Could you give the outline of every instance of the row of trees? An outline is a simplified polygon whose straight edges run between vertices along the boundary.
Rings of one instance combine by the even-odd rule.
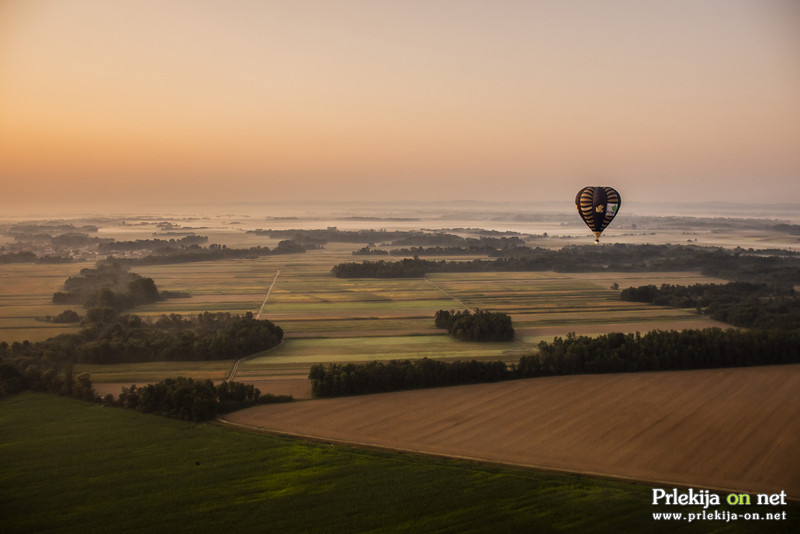
[[[37,256],[36,253],[29,251],[20,251],[14,252],[0,253],[0,264],[23,263],[55,264],[62,263],[70,263],[74,261],[70,256],[49,255]]]
[[[264,235],[273,238],[286,238],[305,244],[316,244],[323,245],[329,242],[360,243],[384,243],[391,246],[448,247],[489,247],[496,249],[524,245],[524,241],[519,236],[498,236],[496,232],[484,232],[492,235],[485,235],[477,238],[460,236],[455,234],[439,231],[395,231],[370,229],[366,230],[340,230],[335,227],[331,227],[324,229],[288,229],[284,230],[260,229],[247,231],[259,235]]]
[[[465,341],[511,341],[514,337],[514,330],[510,316],[504,313],[487,311],[478,309],[473,314],[470,310],[456,311],[438,310],[435,315],[435,324],[437,328],[446,329],[451,336],[457,339]]]
[[[74,310],[68,309],[54,316],[49,315],[41,317],[37,317],[36,319],[43,322],[54,323],[76,323],[81,321],[81,316],[76,312]]]
[[[116,241],[112,239],[87,238],[88,241],[74,244],[73,246],[96,246],[99,253],[108,255],[107,260],[126,265],[155,265],[229,259],[250,258],[273,255],[303,253],[317,245],[303,244],[290,240],[282,241],[274,248],[258,246],[246,248],[229,248],[224,245],[212,244],[202,248],[199,243],[209,240],[206,236],[187,236],[182,238],[166,240],[159,239],[128,241]],[[6,251],[0,248],[0,264],[15,263],[67,263],[76,261],[66,252],[41,256],[30,250]],[[135,258],[114,258],[113,254],[142,250],[151,251],[146,256]],[[57,240],[56,244],[62,249],[71,248],[69,243]]]
[[[201,245],[208,242],[208,236],[192,235],[188,235],[180,238],[162,239],[157,238],[153,239],[141,239],[126,241],[106,240],[98,244],[98,252],[105,254],[111,254],[115,252],[127,251],[150,250],[156,252],[163,253],[172,252],[187,248],[193,245]]]
[[[597,247],[592,245],[567,246],[557,250],[541,248],[518,247],[506,248],[493,253],[496,259],[490,260],[477,259],[470,261],[435,261],[416,258],[391,262],[381,261],[346,262],[333,267],[332,272],[337,278],[368,277],[383,278],[422,277],[427,273],[450,272],[502,272],[525,271],[588,272],[621,272],[698,271],[704,274],[732,280],[765,283],[775,285],[800,285],[800,254],[785,255],[771,254],[766,251],[675,245],[637,245],[617,244]]]
[[[364,261],[360,263],[351,262],[347,262],[335,265],[331,270],[332,274],[339,278],[421,278],[425,276],[426,272],[431,272],[430,265],[436,262],[415,259],[405,259],[398,261],[388,261],[383,260],[375,261]]]
[[[509,366],[500,361],[484,362],[448,362],[426,359],[379,362],[319,365],[312,366],[309,376],[314,397],[327,397],[352,395],[513,379],[560,375],[677,370],[800,363],[800,332],[721,329],[675,331],[652,331],[644,335],[615,333],[595,337],[568,335],[564,338],[556,337],[552,343],[540,341],[538,354],[522,356],[517,364]]]
[[[207,247],[201,247],[195,244],[182,249],[151,254],[140,258],[126,258],[116,260],[127,265],[155,265],[231,259],[252,258],[274,255],[304,253],[310,248],[316,247],[305,245],[289,240],[283,240],[274,248],[258,246],[246,248],[230,248],[224,245],[212,244]]]
[[[31,358],[12,358],[0,356],[0,398],[12,395],[27,390],[43,392],[77,398],[82,400],[93,401],[97,399],[88,373],[82,373],[76,376],[73,373],[72,365]]]
[[[209,380],[197,380],[183,377],[169,378],[155,384],[150,384],[138,388],[134,385],[123,389],[117,400],[106,397],[103,403],[188,421],[206,421],[214,418],[219,414],[226,413],[259,404],[282,402],[289,402],[294,399],[290,396],[262,395],[259,389],[250,384],[235,382],[223,382],[216,386]]]
[[[212,419],[219,414],[226,413],[259,404],[293,401],[292,396],[267,394],[262,395],[259,389],[252,385],[239,382],[223,382],[216,386],[209,380],[195,380],[183,377],[169,378],[157,383],[138,387],[134,385],[123,389],[118,398],[110,394],[101,399],[96,393],[88,373],[74,375],[71,364],[62,364],[45,360],[28,358],[0,358],[0,398],[29,390],[71,397],[90,402],[101,402],[107,406],[117,406],[184,420],[201,421]]]
[[[566,338],[556,337],[551,343],[540,341],[538,354],[522,356],[516,370],[517,377],[532,377],[571,374],[655,371],[800,363],[800,331],[752,330],[746,331],[713,328],[700,330],[666,331],[652,331],[644,335],[615,333],[592,337],[568,334]]]
[[[256,320],[250,312],[241,317],[227,313],[205,313],[192,318],[184,318],[179,315],[164,316],[154,323],[147,322],[135,315],[107,316],[105,321],[88,323],[78,333],[61,335],[37,342],[15,342],[10,345],[0,341],[0,357],[7,356],[13,358],[39,358],[52,361],[98,363],[111,363],[157,361],[189,361],[233,359],[277,346],[283,340],[283,329],[267,320]],[[91,317],[96,308],[86,314]]]
[[[690,286],[681,286],[664,284],[660,287],[649,285],[628,288],[622,291],[620,296],[623,300],[650,303],[657,305],[696,309],[698,313],[709,315],[713,319],[741,327],[765,329],[775,328],[791,330],[800,328],[800,300],[793,287],[786,287],[746,282],[731,282],[727,284],[697,284]]]
[[[509,378],[509,370],[502,361],[480,362],[474,360],[467,362],[458,361],[448,362],[424,358],[420,360],[394,360],[386,362],[375,361],[363,364],[318,364],[311,367],[309,375],[312,386],[312,395],[316,397],[331,397],[446,386],[464,384],[500,381]]]

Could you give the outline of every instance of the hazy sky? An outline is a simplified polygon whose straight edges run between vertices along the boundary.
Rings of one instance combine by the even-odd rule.
[[[116,206],[151,201],[271,201],[308,199],[565,200],[570,203],[583,185],[614,185],[627,200],[800,201],[800,3],[795,0],[528,0],[395,0],[251,0],[0,0],[0,209],[104,201]]]

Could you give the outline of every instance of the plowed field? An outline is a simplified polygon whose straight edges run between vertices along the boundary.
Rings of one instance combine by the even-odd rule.
[[[754,492],[785,492],[796,499],[800,493],[800,365],[651,373],[554,377],[507,382],[261,406],[226,415],[228,422],[270,431],[357,444],[550,469],[584,472],[653,482]]]

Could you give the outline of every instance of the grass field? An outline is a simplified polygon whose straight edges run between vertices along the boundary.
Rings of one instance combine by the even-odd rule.
[[[679,511],[672,507],[651,506],[651,487],[578,475],[551,474],[522,469],[508,469],[460,461],[393,454],[271,436],[252,434],[209,425],[196,425],[120,409],[102,407],[48,395],[24,394],[0,401],[0,432],[1,436],[0,484],[0,531],[5,533],[136,532],[235,532],[239,533],[386,532],[494,533],[499,532],[797,532],[798,506],[783,507],[790,520],[770,523],[767,531],[763,522],[661,522],[652,520],[653,511]],[[703,508],[685,506],[679,512],[699,512]]]

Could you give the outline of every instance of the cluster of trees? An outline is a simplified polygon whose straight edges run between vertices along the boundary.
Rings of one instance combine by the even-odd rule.
[[[37,317],[37,320],[50,323],[75,323],[81,321],[81,316],[73,310],[69,309],[62,312],[55,316],[48,315],[43,317]]]
[[[485,235],[479,238],[462,237],[458,235],[439,231],[411,231],[367,230],[340,230],[335,227],[324,229],[309,230],[295,229],[280,230],[262,229],[247,231],[259,235],[264,235],[274,238],[286,238],[305,244],[312,244],[323,245],[329,242],[360,243],[384,243],[391,246],[447,247],[486,247],[497,249],[524,245],[524,241],[516,236],[505,236],[501,237]]]
[[[36,253],[29,251],[18,251],[16,252],[12,252],[0,253],[0,264],[23,263],[56,264],[54,263],[70,263],[74,261],[70,256],[62,256],[49,254],[49,255],[38,256]]]
[[[782,223],[782,224],[773,225],[772,229],[776,231],[787,233],[791,235],[800,235],[800,225],[794,224],[786,224]]]
[[[364,261],[360,263],[350,262],[341,263],[334,266],[331,271],[337,278],[359,278],[363,277],[374,278],[421,278],[425,276],[426,272],[432,272],[427,267],[434,262],[413,258],[415,259],[405,259],[397,261],[388,261],[383,260],[375,261]]]
[[[205,243],[209,240],[207,236],[189,235],[181,238],[165,240],[166,239],[139,239],[131,241],[124,241],[108,240],[98,244],[98,252],[105,254],[112,254],[115,252],[126,251],[149,250],[156,251],[161,253],[183,249],[193,245],[200,245]]]
[[[126,265],[156,265],[205,261],[211,261],[228,259],[253,258],[264,256],[284,254],[305,253],[308,249],[316,247],[301,244],[290,240],[283,240],[274,248],[258,246],[246,248],[230,248],[225,245],[214,244],[204,247],[194,244],[175,250],[168,250],[138,258],[127,258],[115,260]]]
[[[384,260],[341,263],[333,267],[332,272],[337,277],[367,277],[382,278],[423,277],[426,273],[449,272],[500,272],[523,271],[596,272],[698,271],[703,274],[735,281],[745,281],[781,285],[800,285],[800,254],[785,255],[769,254],[764,251],[676,245],[638,245],[616,244],[598,247],[592,245],[568,246],[556,250],[542,248],[516,247],[506,248],[493,253],[498,258],[491,260],[476,259],[469,261],[435,261],[416,258],[390,262]]]
[[[250,384],[235,382],[223,382],[216,386],[209,380],[198,380],[182,377],[166,379],[155,384],[149,384],[138,388],[134,385],[124,388],[116,401],[110,395],[104,400],[104,404],[114,405],[147,413],[151,413],[172,418],[198,422],[213,419],[219,414],[226,413],[258,404],[293,401],[291,396],[262,395],[259,389]]]
[[[52,223],[20,223],[12,225],[8,228],[8,234],[13,236],[18,240],[28,240],[43,236],[48,239],[53,235],[68,233],[95,233],[99,231],[98,225],[88,225],[76,226],[71,223],[54,222]]]
[[[712,318],[739,327],[766,329],[774,328],[785,329],[800,329],[800,300],[793,287],[782,287],[761,283],[739,282],[731,282],[727,284],[697,284],[690,286],[683,286],[663,284],[660,288],[652,285],[627,288],[621,292],[621,298],[628,301],[643,302],[659,305],[696,309],[698,313],[706,314]]]
[[[655,371],[800,363],[800,331],[756,330],[745,331],[712,328],[700,330],[666,331],[652,331],[644,335],[615,333],[592,337],[568,334],[566,338],[556,337],[551,343],[540,341],[538,354],[523,356],[520,360],[515,374],[520,377],[531,377],[574,374]]]
[[[511,341],[514,337],[514,330],[510,316],[504,313],[477,309],[474,314],[470,310],[456,311],[438,310],[435,315],[435,324],[437,328],[446,329],[451,336],[457,339],[467,341]]]
[[[479,245],[461,247],[457,246],[443,247],[439,246],[429,247],[415,247],[395,249],[389,253],[393,256],[407,257],[428,256],[455,256],[478,255],[488,255],[497,252],[497,248],[487,245],[480,246]]]
[[[117,241],[112,238],[91,237],[84,234],[66,234],[54,236],[43,234],[29,237],[37,237],[36,241],[21,243],[13,248],[22,250],[9,250],[5,247],[0,248],[0,264],[17,263],[67,263],[75,261],[68,252],[76,248],[96,248],[98,253],[106,255],[108,260],[127,265],[154,265],[227,259],[250,258],[271,255],[295,253],[303,253],[310,249],[317,248],[317,245],[303,244],[290,240],[281,241],[275,248],[257,246],[248,248],[229,248],[225,245],[214,244],[204,247],[200,245],[208,241],[208,236],[191,235],[175,239],[147,239],[131,241]],[[113,258],[115,253],[129,253],[135,251],[150,251],[146,256],[135,258]],[[39,255],[31,249],[41,248],[42,244],[56,250],[55,254]]]
[[[246,233],[253,233],[257,235],[264,235],[274,239],[280,238],[289,239],[299,243],[320,246],[329,242],[362,243],[384,242],[402,237],[409,232],[399,231],[375,230],[340,230],[335,227],[330,227],[326,229],[288,229],[284,230],[262,229],[250,230]]]
[[[189,361],[233,359],[277,346],[283,339],[283,329],[267,320],[256,320],[249,311],[244,317],[225,313],[204,313],[192,318],[185,318],[176,314],[162,317],[154,323],[147,322],[137,315],[123,315],[103,314],[103,309],[91,309],[87,314],[87,318],[100,320],[88,323],[77,333],[59,335],[46,340],[32,343],[28,341],[11,343],[0,342],[0,357],[7,356],[13,358],[38,358],[52,361],[98,363],[111,363],[157,361]]]
[[[71,365],[41,359],[0,357],[0,398],[8,396],[27,390],[67,396],[90,402],[100,402],[108,406],[117,406],[179,419],[194,421],[206,421],[222,414],[259,404],[293,401],[293,396],[262,394],[254,385],[237,382],[223,382],[216,386],[209,380],[195,380],[183,377],[169,378],[157,383],[138,387],[134,385],[124,389],[116,400],[110,393],[102,399],[96,394],[88,372],[74,376]]]
[[[129,268],[119,262],[106,260],[98,263],[95,269],[86,268],[81,270],[79,276],[70,277],[64,282],[63,290],[55,293],[52,298],[53,304],[78,304],[88,308],[109,308],[117,311],[121,311],[139,305],[158,301],[161,297],[154,281],[137,274],[129,272]]]
[[[383,249],[371,248],[370,245],[368,245],[352,252],[352,255],[365,256],[388,256],[390,251]]]
[[[392,241],[390,245],[399,246],[415,246],[424,250],[424,247],[442,248],[449,249],[475,249],[496,251],[514,247],[520,247],[525,245],[524,240],[517,236],[505,236],[501,237],[491,236],[482,236],[478,238],[468,237],[463,237],[453,234],[437,232],[406,236]]]
[[[460,361],[448,362],[425,358],[420,360],[394,360],[386,362],[375,361],[363,364],[330,364],[326,366],[319,364],[311,366],[309,375],[312,385],[312,395],[316,397],[330,397],[445,386],[464,384],[500,381],[509,378],[509,371],[502,361],[480,362],[474,360],[467,362]]]
[[[800,363],[800,331],[760,330],[745,331],[714,329],[675,331],[652,331],[644,335],[615,333],[595,337],[568,335],[564,338],[556,337],[552,343],[540,341],[538,353],[520,357],[519,364],[508,366],[501,361],[483,362],[447,362],[427,359],[343,364],[313,365],[309,374],[313,395],[319,397],[353,395],[422,388],[558,375],[678,370]]]
[[[11,358],[0,354],[0,398],[15,394],[25,390],[37,391],[77,398],[82,400],[93,401],[97,399],[88,373],[84,373],[74,376],[71,364],[64,364],[51,361],[32,358]]]

